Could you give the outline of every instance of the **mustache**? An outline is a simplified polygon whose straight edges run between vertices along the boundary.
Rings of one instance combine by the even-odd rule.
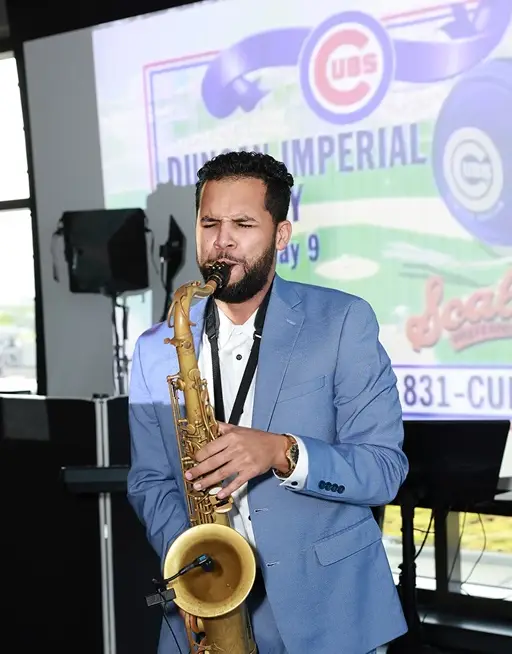
[[[206,263],[205,265],[211,265],[219,261],[225,261],[226,263],[237,264],[245,265],[246,264],[245,260],[231,257],[231,256],[220,255],[214,259],[209,259]]]

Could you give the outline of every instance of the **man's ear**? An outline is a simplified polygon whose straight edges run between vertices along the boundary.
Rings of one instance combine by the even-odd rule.
[[[285,249],[289,242],[291,238],[292,232],[292,226],[290,221],[285,220],[278,223],[276,234],[276,244],[275,246],[277,251],[281,251]]]

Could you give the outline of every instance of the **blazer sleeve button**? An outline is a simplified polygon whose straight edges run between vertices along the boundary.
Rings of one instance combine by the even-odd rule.
[[[322,480],[318,483],[318,486],[322,491],[325,487],[325,482],[326,481]]]
[[[345,486],[341,485],[339,485],[337,491],[340,495],[341,494],[344,492],[345,488]]]

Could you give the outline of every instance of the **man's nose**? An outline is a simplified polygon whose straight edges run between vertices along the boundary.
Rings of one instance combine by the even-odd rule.
[[[221,250],[234,248],[236,244],[235,242],[232,228],[227,223],[222,223],[219,228],[217,232],[215,242],[214,244],[217,249]]]

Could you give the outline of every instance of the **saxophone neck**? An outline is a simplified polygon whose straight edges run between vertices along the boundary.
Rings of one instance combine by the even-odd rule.
[[[167,315],[167,325],[174,328],[175,335],[180,328],[190,328],[191,324],[189,318],[190,308],[194,297],[204,298],[214,294],[217,289],[225,285],[228,281],[231,268],[231,265],[222,262],[218,262],[210,266],[209,276],[204,284],[198,281],[189,282],[179,287],[174,294],[173,301]]]
[[[198,282],[190,282],[179,287],[174,294],[173,300],[167,315],[167,326],[174,329],[175,333],[186,324],[189,328],[191,324],[189,320],[190,308],[194,297],[198,297],[202,298],[207,297],[214,293],[215,287],[209,284],[202,285]]]

